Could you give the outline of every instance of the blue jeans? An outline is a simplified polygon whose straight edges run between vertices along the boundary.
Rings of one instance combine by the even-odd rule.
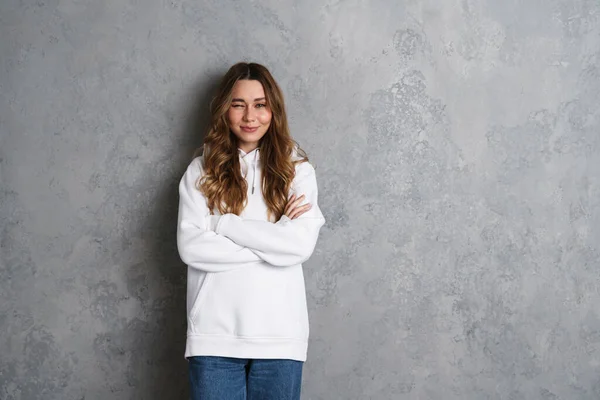
[[[241,359],[224,357],[204,356],[196,356],[188,358],[191,393],[191,400],[300,400],[303,362],[294,360],[272,359]]]

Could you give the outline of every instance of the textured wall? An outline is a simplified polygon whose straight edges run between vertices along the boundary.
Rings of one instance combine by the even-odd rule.
[[[256,60],[269,66],[286,93],[293,133],[317,166],[321,206],[328,220],[313,258],[305,265],[313,336],[305,370],[304,399],[600,399],[600,4],[595,0],[540,0],[218,1],[4,1],[0,2],[0,235],[0,399],[177,399],[186,395],[184,268],[177,255],[175,241],[177,183],[200,136],[214,82],[235,60]]]

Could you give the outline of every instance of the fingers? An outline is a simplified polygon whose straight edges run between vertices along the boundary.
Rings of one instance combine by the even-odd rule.
[[[291,220],[299,217],[312,208],[312,205],[309,203],[302,205],[299,204],[305,199],[305,195],[298,196],[294,193],[289,199],[285,209],[284,214],[288,216]]]
[[[300,197],[296,198],[295,199],[292,203],[294,207],[296,207],[304,200],[305,196],[306,195],[301,195]],[[295,195],[294,196],[295,198]]]
[[[294,219],[297,218],[302,215],[308,211],[312,208],[312,205],[310,204],[305,204],[294,209],[289,216],[290,219]]]
[[[309,211],[311,207],[309,204],[306,209],[300,210],[296,213],[292,219],[296,219],[303,215],[305,213]]]
[[[289,212],[293,209],[292,204],[297,195],[294,194],[289,198],[284,211],[284,214],[289,216]]]
[[[295,193],[289,200],[287,205],[285,211],[286,214],[291,211],[295,208],[302,202],[305,197],[304,195],[301,196],[297,198],[296,197]]]

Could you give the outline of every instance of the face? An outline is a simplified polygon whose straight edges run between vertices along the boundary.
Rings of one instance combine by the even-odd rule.
[[[270,126],[272,114],[270,109],[266,102],[266,98],[262,84],[256,80],[238,80],[234,86],[232,92],[232,99],[227,116],[230,129],[238,139],[238,147],[247,153],[258,147],[258,142],[265,134]]]

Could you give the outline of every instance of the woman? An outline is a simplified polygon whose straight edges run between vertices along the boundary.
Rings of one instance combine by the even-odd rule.
[[[185,356],[188,360],[192,399],[215,400],[238,400],[299,399],[303,364],[306,358],[309,329],[302,264],[312,255],[324,218],[317,204],[317,186],[314,168],[290,136],[282,92],[267,69],[257,63],[237,63],[227,72],[211,105],[211,124],[204,142],[203,155],[193,159],[181,181],[177,239],[180,256],[188,266],[187,307],[188,330]]]

